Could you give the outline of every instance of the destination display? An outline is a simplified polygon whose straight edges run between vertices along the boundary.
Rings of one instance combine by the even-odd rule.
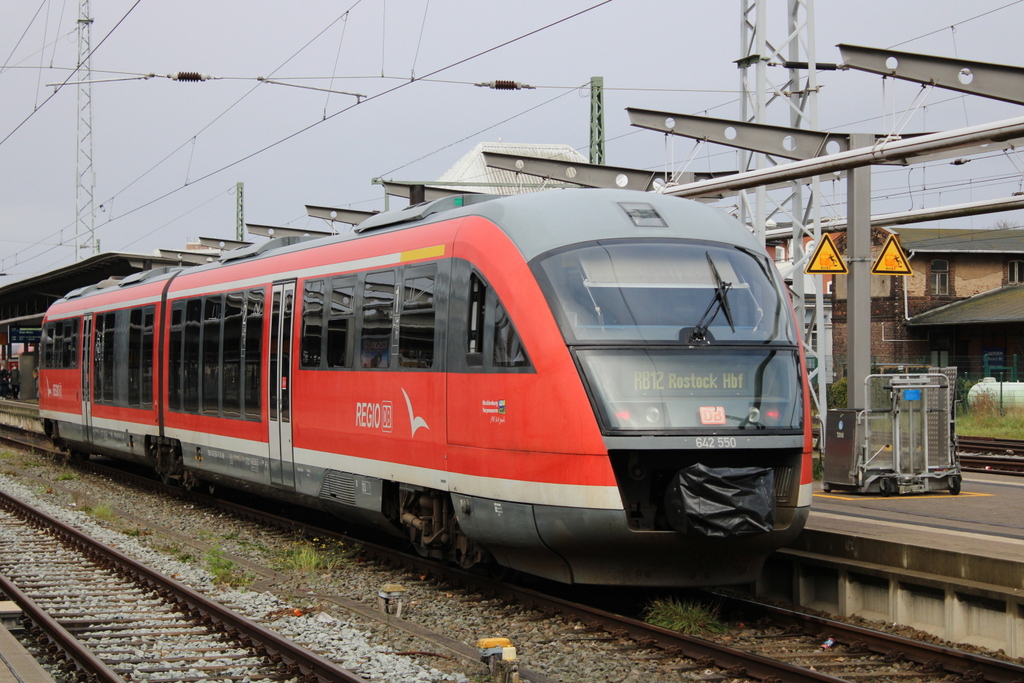
[[[671,432],[699,429],[800,429],[802,421],[802,404],[791,397],[801,396],[798,358],[794,349],[704,349],[698,354],[686,348],[662,349],[580,349],[578,355],[596,401],[600,404],[607,430],[651,430]]]

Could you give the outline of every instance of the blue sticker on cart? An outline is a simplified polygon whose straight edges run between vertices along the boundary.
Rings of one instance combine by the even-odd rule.
[[[921,400],[921,389],[907,389],[903,391],[903,400],[908,401],[916,401]]]

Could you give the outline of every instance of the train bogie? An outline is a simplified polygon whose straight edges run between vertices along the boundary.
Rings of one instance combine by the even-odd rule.
[[[354,234],[318,240],[286,240],[225,255],[218,264],[140,276],[133,282],[72,295],[51,307],[45,325],[40,408],[60,438],[77,447],[148,462],[162,477],[190,486],[203,481],[226,484],[330,510],[345,518],[404,536],[422,553],[471,566],[487,561],[566,582],[665,585],[710,585],[754,580],[766,555],[801,531],[809,500],[809,418],[803,366],[789,302],[773,266],[742,226],[716,211],[679,199],[620,191],[556,191],[510,198],[453,198],[369,219]]]

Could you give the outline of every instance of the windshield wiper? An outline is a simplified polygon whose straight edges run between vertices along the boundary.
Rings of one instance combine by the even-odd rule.
[[[732,286],[732,282],[724,282],[721,278],[709,252],[705,252],[710,271],[715,282],[716,291],[715,296],[710,303],[691,333],[688,342],[695,342],[706,341],[708,329],[720,310],[724,313],[732,331],[736,332],[727,293]]]

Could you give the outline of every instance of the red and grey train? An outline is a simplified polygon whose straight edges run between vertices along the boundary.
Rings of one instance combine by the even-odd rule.
[[[518,197],[456,196],[374,216],[344,235],[326,238],[284,238],[227,252],[205,266],[153,270],[72,292],[49,309],[44,323],[39,406],[53,437],[77,451],[137,460],[183,485],[222,484],[332,511],[344,519],[406,536],[421,552],[469,567],[484,561],[573,584],[714,585],[756,580],[766,555],[796,537],[806,521],[811,492],[810,419],[803,358],[790,300],[773,264],[743,225],[720,211],[679,198],[617,190],[552,190]]]

